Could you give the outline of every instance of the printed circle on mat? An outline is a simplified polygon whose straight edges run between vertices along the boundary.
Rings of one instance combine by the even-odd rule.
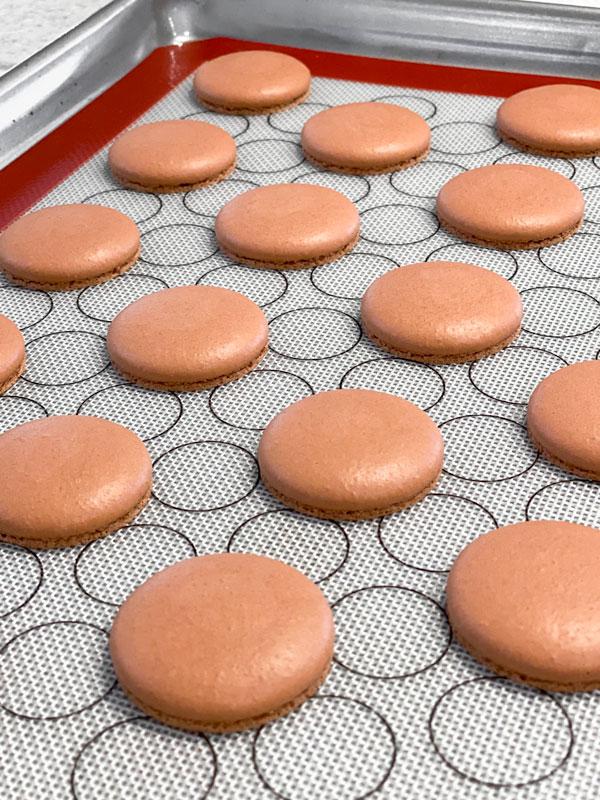
[[[502,678],[477,678],[454,686],[439,698],[432,709],[429,722],[431,741],[437,753],[447,765],[460,775],[478,783],[494,787],[516,787],[539,782],[549,777],[565,763],[570,756],[574,742],[571,722],[565,710],[553,696],[543,691],[513,684]]]
[[[529,500],[526,507],[526,520],[559,519],[600,529],[600,484],[574,478],[560,480],[543,487],[536,491]]]
[[[361,213],[361,223],[360,238],[366,241],[379,244],[394,245],[414,244],[429,239],[438,231],[440,226],[437,218],[433,213],[418,206],[399,204],[387,204],[367,209]]]
[[[348,370],[341,378],[339,388],[344,389],[355,388],[376,390],[403,397],[426,411],[436,405],[445,394],[445,382],[441,375],[430,365],[413,362],[390,356],[384,356],[359,363]]]
[[[347,559],[349,548],[348,538],[342,526],[336,521],[305,517],[287,509],[263,512],[243,522],[232,534],[227,547],[227,552],[238,553],[250,553],[267,556],[284,562],[304,573],[313,582],[325,581],[339,571]]]
[[[75,579],[84,593],[96,600],[107,605],[120,606],[131,592],[158,571],[174,563],[197,555],[196,548],[190,539],[176,529],[154,524],[134,524],[121,529],[112,535],[89,543],[79,552],[74,565]]]
[[[459,243],[441,246],[427,256],[426,261],[436,261],[440,260],[473,264],[488,269],[510,281],[518,271],[518,263],[514,255],[506,251],[495,250],[491,248],[487,248],[472,244]]]
[[[374,98],[372,102],[386,102],[406,108],[420,115],[426,120],[431,119],[437,112],[437,107],[431,100],[417,96],[404,94],[396,95],[395,94]]]
[[[396,759],[396,744],[393,731],[383,716],[366,704],[354,699],[330,695],[322,695],[308,700],[295,712],[259,729],[254,737],[253,760],[259,777],[267,788],[277,796],[289,800],[312,800],[323,797],[334,797],[338,800],[359,800],[377,792],[389,777]]]
[[[5,432],[18,425],[49,415],[46,409],[38,402],[26,397],[6,395],[0,396],[0,434]]]
[[[286,293],[288,286],[288,280],[283,272],[276,270],[257,269],[239,264],[226,264],[225,266],[215,267],[198,278],[195,285],[207,285],[220,287],[241,293],[260,306],[264,307],[280,299]]]
[[[306,102],[289,109],[269,115],[267,119],[269,125],[276,130],[286,133],[300,133],[305,123],[313,116],[326,108],[330,108],[329,104],[313,102]]]
[[[317,185],[332,189],[346,195],[352,202],[356,203],[365,198],[369,194],[370,188],[370,184],[364,176],[314,171],[300,175],[291,182],[297,183]]]
[[[576,167],[570,160],[562,158],[554,158],[523,152],[511,152],[496,159],[493,163],[498,164],[506,163],[517,164],[525,164],[547,168],[562,174],[567,178],[572,179],[576,172]]]
[[[99,205],[115,209],[127,215],[137,224],[147,221],[160,212],[163,204],[160,196],[156,194],[145,193],[124,189],[111,189],[102,191],[89,196],[82,201],[83,203]]]
[[[199,215],[215,217],[223,206],[236,196],[259,186],[256,182],[244,180],[230,179],[203,188],[186,192],[183,199],[184,205],[191,211]]]
[[[71,330],[49,333],[32,340],[26,344],[27,364],[23,379],[30,383],[45,386],[65,386],[83,382],[99,374],[109,366],[109,360],[104,337],[88,331]]]
[[[579,290],[556,286],[539,286],[521,290],[524,312],[523,331],[551,338],[573,337],[589,333],[600,327],[600,302],[590,294]]]
[[[404,565],[424,572],[447,573],[463,548],[478,536],[497,527],[497,523],[491,512],[478,503],[458,495],[431,493],[420,502],[402,513],[380,519],[378,527],[379,540],[385,551],[394,559]]]
[[[200,111],[186,115],[183,119],[190,119],[212,124],[227,131],[231,136],[236,137],[244,133],[248,130],[250,123],[246,116],[240,115],[226,114],[210,111]]]
[[[86,743],[75,759],[71,775],[71,788],[75,800],[104,800],[108,797],[141,798],[151,797],[155,800],[171,800],[179,796],[204,800],[211,789],[216,775],[217,763],[213,747],[205,736],[170,728],[145,717],[136,717],[117,722],[102,731]]]
[[[585,202],[585,207],[584,222],[600,223],[600,185],[596,185],[581,189]]]
[[[273,417],[289,405],[315,393],[306,380],[290,372],[273,369],[258,369],[234,382],[213,388],[209,397],[210,409],[219,420],[233,427],[249,430],[263,430]]]
[[[42,584],[43,578],[43,569],[41,561],[35,552],[27,548],[7,543],[0,543],[0,618],[5,617],[26,605],[35,595]]]
[[[477,482],[492,482],[506,480],[522,475],[533,466],[538,457],[538,453],[530,443],[525,426],[503,417],[485,414],[459,416],[438,424],[443,435],[445,447],[443,472],[452,476]]]
[[[178,510],[200,512],[225,508],[238,502],[250,494],[258,484],[259,476],[258,467],[255,457],[243,447],[224,441],[207,440],[182,444],[160,455],[154,463],[154,477],[153,496],[164,505]]]
[[[360,325],[354,317],[337,309],[320,307],[308,307],[286,311],[269,321],[269,347],[273,352],[291,359],[308,361],[331,358],[349,352],[358,344],[362,334]]]
[[[538,257],[542,264],[555,273],[568,277],[587,279],[594,279],[600,277],[600,235],[591,233],[577,233],[565,241],[551,247],[538,249]]]
[[[385,256],[355,251],[344,256],[331,264],[313,268],[310,273],[312,284],[320,291],[329,296],[345,299],[360,299],[371,283],[377,278],[398,266],[395,261]]]
[[[22,330],[29,328],[45,319],[53,309],[53,302],[51,297],[47,292],[10,285],[0,275],[0,308],[3,314],[8,317]]]
[[[303,163],[304,158],[302,150],[298,143],[292,141],[270,138],[248,141],[237,147],[237,167],[240,171],[252,173],[271,173],[284,172]]]
[[[513,345],[494,355],[471,363],[469,370],[469,377],[472,383],[482,394],[505,403],[527,405],[532,392],[541,381],[553,372],[567,365],[566,361],[560,356],[547,350],[529,346]]]
[[[446,614],[440,605],[423,593],[406,587],[391,586],[374,586],[354,591],[336,601],[332,606],[336,633],[335,661],[349,671],[371,678],[388,679],[406,678],[423,672],[439,663],[449,648],[452,637]]]
[[[170,392],[157,392],[128,383],[104,388],[91,395],[82,402],[76,413],[91,416],[104,418],[120,424],[130,429],[144,441],[149,441],[165,433],[175,426],[183,412],[183,405],[177,394]]]
[[[417,197],[435,197],[444,184],[449,180],[462,172],[466,171],[466,168],[458,164],[433,160],[423,162],[410,169],[396,172],[390,176],[391,185],[398,191]]]
[[[14,715],[30,719],[56,719],[76,714],[96,704],[113,688],[115,680],[108,652],[108,632],[90,623],[75,621],[58,621],[43,624],[21,632],[0,649],[0,706]]]
[[[155,228],[141,235],[141,254],[140,261],[156,266],[184,266],[200,262],[215,254],[218,250],[213,229],[204,226],[184,223],[176,223]]]
[[[493,126],[477,122],[467,121],[458,121],[443,123],[432,127],[431,134],[431,149],[438,152],[455,155],[465,155],[482,153],[494,149],[501,141]]]
[[[77,306],[84,315],[92,319],[105,322],[111,322],[117,314],[130,304],[141,297],[168,287],[166,281],[154,276],[128,273],[117,277],[105,283],[85,288],[77,295]]]

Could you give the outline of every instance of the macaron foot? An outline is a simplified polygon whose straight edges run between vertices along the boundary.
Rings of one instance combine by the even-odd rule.
[[[225,104],[225,105],[216,104],[196,96],[197,101],[212,111],[220,113],[232,115],[255,116],[281,112],[294,107],[305,101],[308,97],[310,93],[310,88],[294,99],[284,103],[276,104],[262,108],[252,107],[237,107]]]
[[[10,376],[0,383],[0,394],[4,393],[10,389],[16,382],[23,373],[25,369],[26,364],[26,360],[24,357],[23,359],[14,373]]]
[[[385,174],[400,171],[416,165],[425,159],[430,154],[430,148],[428,148],[420,154],[409,159],[392,164],[377,168],[342,167],[338,165],[327,163],[316,158],[304,150],[305,159],[323,170],[340,174],[366,175]]]
[[[148,185],[132,181],[118,175],[113,168],[112,173],[113,176],[119,183],[125,187],[136,191],[153,194],[171,194],[185,192],[210,186],[220,182],[228,177],[236,169],[236,161],[233,161],[231,165],[218,174],[199,182],[174,185],[163,184],[161,185]]]
[[[583,222],[583,217],[573,226],[557,235],[539,240],[525,241],[504,241],[485,239],[458,228],[447,221],[438,213],[438,218],[441,226],[450,233],[458,237],[471,243],[502,250],[525,250],[536,249],[553,245],[565,241],[577,232],[580,228]]]

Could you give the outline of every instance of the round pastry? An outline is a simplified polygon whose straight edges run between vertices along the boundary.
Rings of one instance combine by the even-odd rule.
[[[175,119],[144,124],[128,130],[116,139],[109,149],[108,158],[111,171],[115,179],[126,187],[139,191],[151,193],[165,193],[182,192],[207,186],[223,180],[236,168],[236,146],[233,137],[223,129],[209,123],[188,119]]]
[[[51,416],[20,425],[0,435],[0,541],[40,548],[66,547],[85,543],[104,536],[128,524],[142,509],[149,499],[152,481],[152,466],[149,454],[138,436],[123,426],[104,419],[84,416]]]
[[[421,409],[404,399],[381,392],[358,389],[344,389],[319,393],[292,404],[277,415],[266,428],[259,443],[258,460],[262,479],[267,489],[284,504],[307,515],[324,518],[353,520],[375,518],[401,510],[417,502],[432,490],[441,472],[443,456],[443,439],[437,426]]]
[[[500,106],[497,113],[497,129],[500,136],[510,144],[522,150],[541,155],[560,158],[581,158],[600,155],[600,90],[588,86],[569,84],[551,84],[521,91],[505,100]]]
[[[541,381],[531,395],[527,411],[527,425],[530,438],[535,447],[552,463],[567,471],[591,480],[600,480],[600,361],[595,360],[576,363],[559,369]]]
[[[428,124],[417,114],[408,109],[392,104],[377,102],[358,102],[333,107],[322,111],[311,117],[305,124],[302,131],[301,140],[305,157],[314,164],[328,171],[355,174],[372,174],[392,172],[417,164],[428,155],[430,144],[430,130]]]
[[[25,215],[9,226],[0,236],[0,269],[13,283],[30,288],[52,291],[72,290],[102,283],[125,272],[135,264],[140,252],[140,235],[136,223],[119,211],[98,205],[68,204],[48,207]]]
[[[234,197],[220,210],[215,223],[215,232],[220,249],[236,261],[260,268],[281,269],[301,269],[325,264],[337,259],[352,250],[358,241],[360,220],[356,207],[345,195],[326,187],[308,184],[276,184],[256,188]]]
[[[546,168],[522,164],[494,164],[466,171],[449,180],[440,190],[437,197],[437,215],[442,226],[455,235],[470,242],[500,249],[530,249],[549,246],[566,240],[578,230],[583,220],[584,200],[580,189],[571,181],[560,174]]]
[[[265,355],[268,342],[268,323],[261,309],[247,297],[229,289],[210,286],[183,286],[158,291],[136,300],[119,313],[108,328],[107,343],[110,357],[115,369],[130,381],[149,388],[176,391],[205,389],[235,380],[255,368]]]
[[[117,613],[110,636],[110,649],[116,675],[126,695],[146,713],[169,725],[189,730],[222,733],[254,728],[287,714],[316,692],[327,676],[333,654],[334,632],[332,612],[320,589],[299,571],[283,563],[263,556],[225,553],[187,559],[162,570],[133,591]]]
[[[438,261],[411,264],[387,272],[371,284],[363,297],[361,307],[363,329],[378,346],[399,357],[426,363],[452,363],[473,361],[498,352],[512,342],[519,335],[523,310],[520,294],[507,280],[489,270],[467,263]]]
[[[455,636],[468,652],[492,670],[515,681],[551,691],[591,691],[600,687],[600,531],[586,526],[565,522],[543,520],[518,523],[494,530],[478,537],[462,551],[450,571],[446,591],[448,616]]]
[[[194,78],[194,88],[197,100],[210,109],[222,113],[246,115],[266,114],[285,110],[302,102],[309,96],[311,76],[309,70],[302,62],[284,53],[260,50],[250,50],[227,54],[205,62],[197,71]]]
[[[0,394],[5,392],[12,387],[24,371],[26,360],[25,343],[19,328],[7,317],[0,313]]]

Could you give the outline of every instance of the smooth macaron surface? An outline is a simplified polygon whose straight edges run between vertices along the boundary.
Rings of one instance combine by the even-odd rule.
[[[49,547],[76,543],[78,537],[87,540],[103,534],[104,530],[134,510],[149,493],[152,480],[152,466],[150,457],[141,439],[127,428],[105,419],[83,416],[51,416],[20,425],[0,435],[0,539],[34,546]]]
[[[443,443],[440,431],[426,413],[407,400],[382,392],[359,389],[344,389],[319,393],[290,405],[276,416],[266,428],[259,443],[258,460],[264,484],[285,503],[309,514],[337,517],[370,517],[398,505],[408,504],[434,485],[442,467]]]
[[[307,67],[297,59],[284,53],[259,50],[250,50],[227,54],[205,62],[196,72],[194,78],[194,88],[197,99],[210,107],[233,113],[264,113],[289,107],[304,99],[310,90],[311,75]]]
[[[342,171],[377,172],[391,171],[416,163],[428,153],[430,142],[430,130],[428,124],[417,114],[408,109],[392,104],[377,102],[357,102],[333,107],[320,112],[309,119],[304,125],[301,136],[302,147],[307,158],[326,169]]]
[[[432,357],[430,360],[485,355],[507,344],[519,332],[523,311],[520,294],[506,279],[487,269],[466,263],[435,261],[408,265],[387,272],[371,284],[362,299],[361,310],[363,325],[366,332],[380,347],[409,357]]]
[[[8,277],[21,284],[46,289],[78,288],[112,273],[116,274],[133,265],[139,253],[140,235],[137,226],[128,216],[114,209],[92,204],[68,204],[49,207],[26,214],[8,227],[0,236],[0,268]]]
[[[497,529],[478,537],[463,550],[450,571],[446,590],[448,615],[455,634],[461,643],[477,658],[496,671],[513,679],[552,690],[584,690],[600,687],[600,531],[586,526],[565,522],[543,520],[523,522]]]
[[[320,589],[297,570],[281,562],[263,556],[225,553],[188,559],[160,571],[135,590],[118,611],[110,636],[111,655],[118,680],[131,698],[155,716],[176,726],[202,730],[237,730],[256,726],[287,712],[315,690],[327,671],[333,652],[334,631],[332,613]]]
[[[24,365],[26,355],[24,338],[19,329],[12,320],[0,313],[0,391],[6,391],[18,376]]]

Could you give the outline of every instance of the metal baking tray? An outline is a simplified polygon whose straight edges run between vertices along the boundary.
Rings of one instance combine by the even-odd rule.
[[[66,550],[36,551],[0,544],[0,797],[57,799],[268,798],[357,800],[369,796],[394,799],[593,798],[600,792],[598,693],[565,696],[522,687],[495,677],[453,642],[444,610],[444,581],[453,559],[466,543],[487,529],[528,518],[557,517],[600,527],[600,486],[565,474],[539,457],[524,432],[525,402],[536,382],[566,363],[598,356],[600,341],[600,160],[552,160],[519,153],[498,140],[492,123],[502,96],[553,75],[591,82],[598,57],[598,11],[516,3],[361,3],[192,2],[116,2],[0,80],[5,164],[0,217],[5,223],[28,208],[67,202],[98,202],[119,208],[136,220],[142,232],[142,258],[131,272],[99,287],[66,293],[31,292],[0,280],[0,308],[25,332],[28,371],[0,401],[0,431],[46,414],[79,413],[105,416],[131,427],[145,440],[155,465],[154,497],[133,525],[96,543]],[[108,632],[118,605],[133,588],[159,568],[195,554],[227,550],[265,553],[292,563],[318,582],[333,607],[337,629],[335,663],[325,685],[302,709],[260,730],[219,737],[177,732],[143,717],[116,686],[107,651]],[[435,491],[415,507],[380,521],[341,523],[310,519],[283,508],[260,484],[255,455],[262,428],[279,409],[313,392],[355,385],[397,393],[419,404],[440,425],[446,444],[445,470]],[[125,304],[153,290],[191,283],[222,285],[245,293],[263,307],[270,323],[270,351],[257,371],[232,384],[199,393],[156,393],[126,384],[109,366],[105,344],[107,324]],[[524,332],[508,350],[472,365],[427,366],[389,357],[363,336],[358,301],[369,282],[396,265],[437,258],[474,261],[510,279],[522,294],[525,308]],[[570,177],[585,191],[587,219],[580,233],[561,245],[534,252],[502,252],[464,244],[439,228],[433,202],[439,185],[465,168],[511,160],[547,165]],[[295,273],[260,271],[235,264],[217,251],[213,218],[224,202],[245,188],[283,181],[318,182],[346,193],[361,211],[361,240],[354,251],[334,264]],[[141,121],[190,116],[219,123],[236,137],[239,168],[224,183],[183,195],[153,196],[126,191],[112,181],[106,165],[107,143],[141,115]],[[323,173],[302,159],[298,133],[307,117],[329,104],[383,98],[422,113],[432,127],[432,153],[422,165],[390,176],[345,176]],[[194,102],[189,75],[204,58],[248,45],[226,34],[299,53],[315,75],[310,100],[295,109],[266,117],[229,117],[205,111]]]

